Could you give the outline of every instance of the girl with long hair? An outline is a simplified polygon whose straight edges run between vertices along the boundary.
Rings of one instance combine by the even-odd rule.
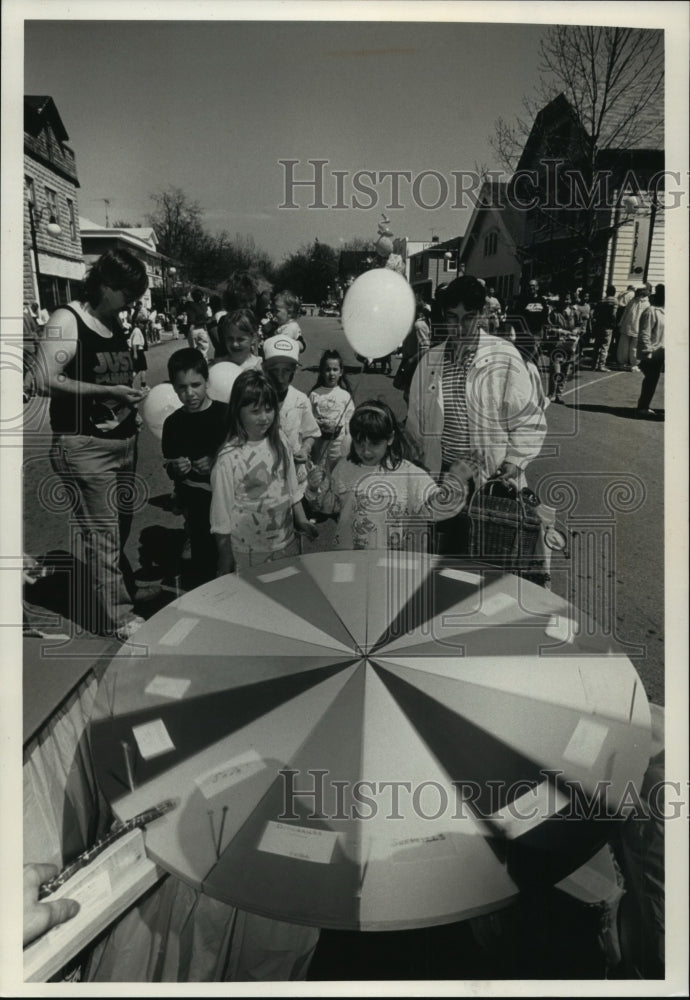
[[[230,394],[226,440],[218,453],[212,472],[211,532],[215,534],[218,547],[218,575],[247,569],[251,566],[298,554],[297,532],[315,539],[317,531],[304,514],[291,450],[279,425],[278,400],[272,384],[261,372],[250,370],[238,376]]]

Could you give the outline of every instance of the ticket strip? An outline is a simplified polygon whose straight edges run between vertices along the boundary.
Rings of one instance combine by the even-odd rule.
[[[150,809],[142,812],[124,822],[118,822],[108,834],[99,840],[90,848],[80,854],[75,860],[65,867],[52,879],[42,884],[39,889],[38,898],[42,900],[55,891],[79,871],[88,865],[114,843],[129,832],[135,829],[142,829],[150,823],[176,808],[179,803],[178,799],[167,799]]]

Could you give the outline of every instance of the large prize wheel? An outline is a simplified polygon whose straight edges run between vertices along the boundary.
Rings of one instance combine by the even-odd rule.
[[[566,601],[519,578],[480,566],[423,555],[373,551],[306,555],[215,580],[180,598],[155,615],[111,663],[102,683],[90,732],[101,787],[122,821],[171,797],[178,806],[148,827],[147,852],[163,868],[223,902],[272,918],[326,928],[377,930],[405,929],[459,920],[503,907],[527,886],[554,884],[581,865],[603,845],[641,782],[650,754],[650,713],[643,687],[629,659],[609,642],[583,627]]]

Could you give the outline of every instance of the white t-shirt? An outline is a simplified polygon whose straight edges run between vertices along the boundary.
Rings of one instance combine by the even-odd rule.
[[[315,418],[320,423],[322,435],[330,439],[323,444],[330,460],[333,464],[345,453],[346,443],[349,439],[349,422],[354,412],[354,403],[352,397],[348,391],[338,386],[331,388],[320,385],[311,391],[309,398]],[[335,436],[330,438],[330,432],[336,431]]]
[[[280,429],[284,433],[293,452],[301,450],[304,439],[313,437],[317,438],[321,436],[321,432],[312,411],[311,405],[307,395],[290,384],[285,398],[280,405],[279,413],[280,419]],[[298,482],[302,485],[302,493],[307,474],[305,463],[296,462]]]
[[[452,516],[462,506],[460,501],[444,509],[440,501],[443,492],[427,472],[404,459],[396,470],[358,465],[343,457],[334,470],[331,479],[331,489],[339,509],[336,544],[341,549],[393,549],[422,550],[426,547],[426,531],[428,522]]]
[[[288,466],[275,472],[276,459],[267,437],[258,442],[229,442],[220,451],[211,473],[212,498],[210,512],[210,529],[212,533],[230,535],[233,549],[246,552],[273,552],[284,548],[294,540],[294,526],[292,508],[301,498],[298,487],[292,455],[286,439],[282,435],[288,454]]]

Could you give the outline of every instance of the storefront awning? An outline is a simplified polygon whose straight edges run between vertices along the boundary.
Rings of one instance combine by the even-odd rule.
[[[83,261],[72,260],[47,254],[39,253],[38,257],[40,271],[42,275],[51,276],[76,280],[83,280],[85,272],[85,265]]]

